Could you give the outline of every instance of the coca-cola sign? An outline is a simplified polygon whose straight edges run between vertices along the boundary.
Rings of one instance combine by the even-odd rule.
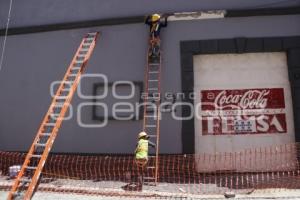
[[[284,92],[283,88],[261,88],[259,89],[250,89],[228,90],[201,90],[201,105],[202,127],[203,135],[241,134],[286,133],[286,120],[285,109]]]

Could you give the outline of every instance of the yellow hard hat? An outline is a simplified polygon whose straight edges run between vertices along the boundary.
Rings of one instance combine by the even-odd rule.
[[[140,132],[138,135],[138,139],[139,138],[147,136],[147,133],[143,131],[144,132]]]
[[[152,21],[157,21],[162,17],[158,14],[153,14],[152,17]]]

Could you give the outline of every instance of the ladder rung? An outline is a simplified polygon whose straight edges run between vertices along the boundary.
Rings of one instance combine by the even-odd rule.
[[[75,63],[80,63],[80,64],[84,62],[84,60],[76,60]]]
[[[20,179],[20,182],[26,183],[30,183],[31,181],[31,179]]]
[[[68,95],[66,96],[58,95],[60,96],[55,96],[56,99],[67,99]]]
[[[82,68],[80,67],[72,67],[71,70],[80,70]]]
[[[26,169],[34,170],[38,168],[37,167],[31,166],[26,166]]]
[[[51,133],[41,133],[41,136],[51,136]]]
[[[145,115],[145,117],[156,117],[158,116],[152,115]]]
[[[147,166],[148,169],[155,169],[155,166]]]
[[[36,158],[41,158],[42,156],[43,155],[38,155],[32,154],[31,157]]]
[[[63,94],[67,94],[65,93],[70,90],[72,87],[68,87],[64,86],[62,89],[62,92],[60,93],[61,97]]]
[[[148,88],[148,90],[158,90],[158,88]]]
[[[43,147],[47,145],[46,144],[36,143],[35,146],[39,146]]]
[[[93,36],[94,37],[99,33],[97,32],[94,32],[86,34],[90,37]]]
[[[68,94],[67,96],[62,95],[58,95],[54,97],[56,98],[63,99],[67,99]]]
[[[156,107],[151,105],[155,104],[154,105],[158,106],[157,105],[157,103],[155,103],[156,101],[160,100],[160,98],[148,97],[147,96],[145,100],[147,100],[146,104],[147,102],[150,104],[150,106],[157,108]],[[154,104],[151,104],[149,103],[153,103]]]
[[[155,127],[157,126],[155,125],[146,125],[146,127],[156,128]]]
[[[77,76],[76,72],[75,74],[69,74],[69,77],[76,77]]]
[[[157,63],[149,63],[149,66],[159,66],[161,64]]]
[[[76,60],[84,60],[85,56],[80,55],[76,57]]]
[[[55,104],[54,103],[53,107],[59,107],[60,108],[64,106],[64,103],[59,103],[59,102]]]
[[[160,71],[149,71],[150,74],[157,73]]]
[[[52,119],[56,119],[59,118],[60,114],[57,114],[51,113],[50,116]]]
[[[70,88],[63,88],[62,91],[70,91]]]
[[[66,84],[70,85],[75,81],[63,81],[63,83],[68,83]]]
[[[45,123],[45,126],[55,126],[57,124],[55,123]]]
[[[157,137],[157,135],[147,135],[150,137]]]
[[[158,82],[158,80],[154,79],[152,79],[147,81],[151,82]]]
[[[87,43],[92,43],[94,40],[94,38],[86,38],[84,42]]]
[[[86,53],[89,51],[84,50],[80,50],[82,51],[78,51],[80,52],[77,54],[82,55],[88,54]]]

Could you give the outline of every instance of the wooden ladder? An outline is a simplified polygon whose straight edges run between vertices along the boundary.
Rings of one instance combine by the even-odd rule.
[[[10,200],[18,199],[29,200],[31,199],[38,186],[41,174],[46,161],[54,142],[65,115],[67,111],[73,96],[79,83],[81,75],[95,47],[98,34],[98,32],[93,33],[88,33],[83,39],[67,71],[61,83],[43,120],[24,162],[22,167],[16,179],[15,180],[7,199]]]

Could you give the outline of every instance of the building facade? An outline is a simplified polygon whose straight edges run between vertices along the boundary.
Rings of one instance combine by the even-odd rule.
[[[142,21],[144,16],[151,13],[197,12],[204,10],[227,10],[227,14],[216,14],[214,19],[200,19],[196,18],[170,21],[167,28],[163,29],[161,34],[162,62],[162,88],[163,100],[166,104],[161,115],[161,127],[160,152],[165,154],[192,153],[205,151],[211,147],[227,146],[227,148],[210,151],[233,151],[252,147],[251,142],[257,145],[267,145],[296,142],[300,142],[300,98],[299,82],[300,64],[300,21],[299,2],[287,2],[279,5],[272,1],[265,5],[258,1],[244,3],[234,0],[221,4],[216,1],[184,1],[174,1],[171,6],[168,1],[143,1],[131,0],[126,5],[120,1],[94,1],[73,3],[69,0],[63,3],[50,1],[25,3],[14,2],[12,6],[9,29],[5,47],[3,63],[0,76],[0,151],[27,151],[46,112],[51,101],[51,83],[61,80],[83,36],[90,31],[100,31],[100,37],[86,70],[86,74],[101,74],[107,76],[108,86],[108,96],[102,100],[86,97],[103,93],[103,78],[97,76],[83,78],[80,90],[83,95],[75,95],[72,102],[73,115],[62,124],[52,152],[65,153],[95,153],[99,154],[114,153],[133,153],[137,136],[142,127],[142,121],[138,114],[138,109],[134,109],[133,117],[127,120],[114,120],[109,110],[106,114],[101,107],[92,105],[93,102],[107,103],[109,109],[119,100],[112,96],[113,89],[121,96],[129,96],[130,91],[135,94],[123,101],[132,104],[139,102],[142,91],[146,61],[149,29]],[[214,93],[217,97],[224,89],[228,97],[230,93],[242,96],[253,89],[261,92],[266,88],[268,93],[264,97],[269,101],[276,99],[268,105],[270,119],[255,119],[257,126],[249,120],[250,125],[244,127],[251,129],[248,133],[234,129],[230,131],[218,125],[227,122],[208,122],[207,118],[198,119],[191,115],[191,108],[178,102],[195,105],[199,102],[203,104],[203,96]],[[0,21],[1,31],[0,41],[3,48],[9,1],[1,3]],[[107,126],[100,127],[103,119],[109,115]],[[252,107],[250,111],[263,112],[261,107],[256,110]],[[126,81],[131,81],[135,87],[131,87]],[[187,120],[177,120],[181,117],[187,117]],[[192,92],[196,98],[188,97]],[[221,63],[213,63],[219,59]],[[241,101],[236,100],[234,105]],[[224,82],[220,81],[222,75]]]

